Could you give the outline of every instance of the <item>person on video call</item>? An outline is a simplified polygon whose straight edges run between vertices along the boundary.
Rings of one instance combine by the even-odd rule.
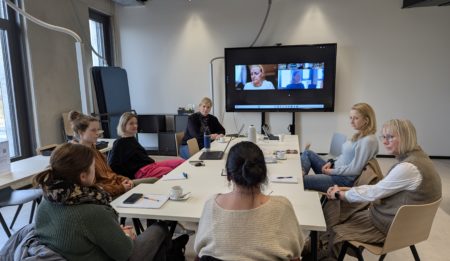
[[[265,78],[264,68],[260,64],[258,65],[250,65],[250,73],[251,79],[252,81],[245,84],[244,89],[245,90],[275,90],[274,86],[271,81],[266,81]]]
[[[221,137],[225,134],[225,130],[217,118],[209,113],[213,105],[211,99],[207,97],[204,97],[199,104],[199,111],[189,116],[187,126],[182,140],[182,144],[180,148],[180,156],[185,159],[187,159],[191,156],[187,145],[187,141],[192,138],[196,138],[200,149],[204,148],[204,143],[203,136],[205,131],[209,131],[211,136],[211,140],[217,139]]]
[[[301,70],[294,70],[292,74],[292,78],[291,83],[286,86],[286,89],[305,89],[305,87],[303,83],[301,81]]]

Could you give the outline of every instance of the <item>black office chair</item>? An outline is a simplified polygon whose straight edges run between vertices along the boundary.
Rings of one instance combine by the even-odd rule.
[[[12,229],[13,226],[21,209],[25,203],[29,202],[33,202],[31,211],[30,216],[29,223],[32,223],[33,218],[35,209],[37,203],[39,203],[42,197],[42,189],[31,189],[15,190],[10,187],[0,189],[0,208],[4,207],[13,206],[19,206],[15,214],[12,222],[10,228]],[[10,237],[11,233],[3,217],[0,212],[0,222],[8,237]]]

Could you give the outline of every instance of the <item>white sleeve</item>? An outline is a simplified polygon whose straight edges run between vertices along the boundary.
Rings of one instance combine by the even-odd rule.
[[[345,192],[345,199],[349,202],[370,202],[387,197],[403,190],[414,190],[422,183],[422,176],[416,166],[407,162],[402,162],[395,166],[381,181],[374,185],[365,185],[351,188],[351,189]]]

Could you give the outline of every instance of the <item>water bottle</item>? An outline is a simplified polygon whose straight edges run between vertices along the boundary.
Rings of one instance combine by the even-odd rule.
[[[203,139],[204,147],[205,151],[209,151],[210,149],[211,141],[211,137],[209,129],[205,129],[204,134],[204,141]]]
[[[248,131],[248,141],[252,142],[256,144],[256,130],[254,126],[252,125],[250,125]]]

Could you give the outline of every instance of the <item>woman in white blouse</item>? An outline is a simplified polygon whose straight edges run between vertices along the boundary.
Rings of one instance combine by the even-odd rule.
[[[384,123],[380,138],[387,152],[395,156],[400,163],[395,164],[381,181],[374,185],[365,185],[351,188],[334,186],[328,189],[327,194],[329,199],[344,200],[351,203],[356,202],[372,202],[369,208],[355,213],[351,217],[339,224],[329,227],[328,250],[329,257],[335,258],[339,251],[341,243],[348,240],[355,240],[367,243],[383,243],[397,210],[403,205],[427,204],[438,200],[441,196],[441,180],[430,158],[425,154],[417,143],[417,138],[415,128],[409,120],[394,119]],[[325,216],[333,214],[325,212]]]

